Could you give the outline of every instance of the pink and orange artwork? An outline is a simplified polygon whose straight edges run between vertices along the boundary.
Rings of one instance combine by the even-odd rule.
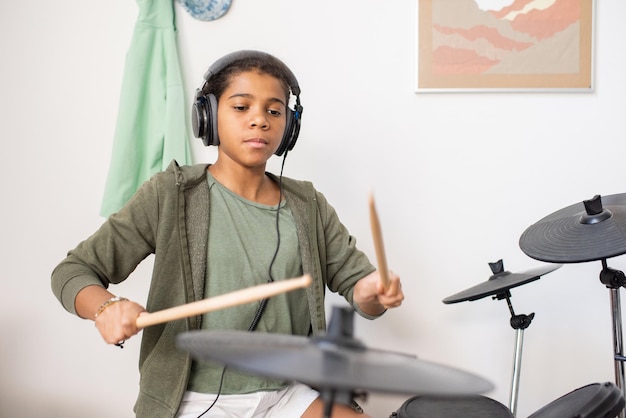
[[[453,89],[457,90],[563,89],[592,90],[592,22],[593,0],[419,0],[418,61],[418,91]]]

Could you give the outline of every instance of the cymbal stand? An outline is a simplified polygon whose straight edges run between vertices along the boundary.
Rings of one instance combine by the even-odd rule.
[[[354,338],[354,312],[351,308],[334,306],[332,310],[332,313],[327,332],[320,336],[315,336],[311,337],[312,341],[320,346],[329,345],[347,347],[359,350],[365,349],[365,345],[359,340]],[[331,418],[332,408],[335,402],[339,402],[348,405],[352,404],[355,397],[360,398],[366,398],[366,392],[357,392],[347,389],[342,389],[330,387],[317,388],[324,403],[323,418]]]
[[[517,413],[517,404],[519,392],[519,385],[521,369],[522,352],[524,335],[524,330],[530,326],[535,314],[525,315],[526,314],[516,315],[510,299],[512,294],[507,290],[504,292],[493,296],[493,299],[501,300],[506,299],[509,310],[511,314],[510,323],[511,327],[516,330],[516,336],[514,360],[511,387],[509,408],[515,417]]]
[[[622,391],[626,398],[626,392],[624,362],[626,358],[623,353],[622,319],[621,312],[620,294],[619,291],[621,287],[626,285],[626,275],[621,271],[608,267],[606,259],[602,259],[602,270],[600,273],[600,280],[610,291],[611,306],[613,333],[614,357],[615,378],[616,384]],[[619,418],[624,418],[624,411],[622,410],[619,415]]]

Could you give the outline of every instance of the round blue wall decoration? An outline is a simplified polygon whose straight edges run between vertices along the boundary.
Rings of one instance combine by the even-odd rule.
[[[177,0],[183,7],[193,18],[204,21],[211,21],[219,18],[226,14],[229,9],[231,4],[231,0]]]

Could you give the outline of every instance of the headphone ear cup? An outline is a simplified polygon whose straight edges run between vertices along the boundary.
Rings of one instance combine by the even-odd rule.
[[[283,137],[280,144],[278,148],[275,152],[275,155],[281,156],[285,151],[289,151],[293,149],[297,140],[300,128],[300,124],[299,115],[296,111],[289,110],[286,115],[286,125]]]
[[[207,140],[205,137],[207,129],[206,130],[208,117],[207,112],[207,102],[206,98],[202,93],[200,89],[198,89],[195,96],[194,101],[192,108],[191,114],[192,122],[192,128],[194,136],[203,140],[204,144],[207,145]]]
[[[196,97],[192,109],[192,127],[194,136],[201,139],[205,146],[215,145],[219,145],[219,141],[217,133],[217,100],[213,94],[204,95],[200,89],[196,93]]]
[[[208,124],[207,128],[210,135],[209,141],[209,145],[213,145],[218,146],[220,143],[218,135],[217,118],[217,110],[218,106],[217,104],[217,100],[214,94],[209,94],[205,97],[207,97],[208,107]]]

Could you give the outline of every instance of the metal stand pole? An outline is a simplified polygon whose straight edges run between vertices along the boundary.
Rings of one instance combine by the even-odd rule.
[[[519,391],[519,386],[521,367],[522,354],[524,334],[524,329],[517,329],[514,359],[512,378],[509,408],[514,416],[518,415],[517,414],[517,403]]]
[[[613,330],[614,359],[615,375],[615,381],[617,386],[621,389],[626,399],[626,393],[624,363],[623,346],[621,311],[619,289],[610,289]],[[624,418],[625,416],[624,409],[619,413],[619,418]]]
[[[516,315],[512,306],[510,299],[511,295],[508,289],[505,293],[495,296],[494,299],[506,299],[509,310],[511,314],[510,323],[511,327],[516,330],[516,338],[514,359],[509,408],[514,417],[516,414],[519,389],[519,385],[521,369],[522,354],[524,334],[524,330],[530,326],[534,317],[534,313],[527,315],[524,314]]]
[[[611,308],[613,331],[614,360],[615,376],[615,383],[621,390],[626,399],[626,392],[624,362],[626,359],[623,354],[623,349],[622,322],[620,296],[619,292],[621,287],[626,285],[626,277],[622,271],[610,268],[607,264],[606,259],[601,259],[603,268],[600,274],[600,280],[610,291]],[[623,409],[618,416],[620,418],[625,418],[625,413]]]

